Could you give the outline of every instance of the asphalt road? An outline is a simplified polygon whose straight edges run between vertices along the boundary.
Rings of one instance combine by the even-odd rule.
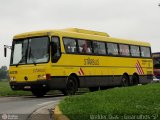
[[[9,119],[14,120],[12,119],[17,120],[51,120],[53,116],[52,115],[52,110],[55,106],[63,97],[64,96],[58,95],[56,96],[46,96],[42,98],[37,98],[32,96],[24,97],[0,97],[0,120],[7,120]]]

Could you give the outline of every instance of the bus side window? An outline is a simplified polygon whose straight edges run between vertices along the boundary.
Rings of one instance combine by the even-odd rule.
[[[52,62],[56,63],[59,59],[61,55],[60,46],[60,42],[59,37],[52,37],[51,48],[52,58]]]
[[[80,53],[85,54],[92,54],[92,50],[91,41],[87,40],[83,40],[79,39],[78,41],[79,51]]]
[[[130,46],[131,56],[136,57],[140,57],[140,51],[139,46],[131,45]]]
[[[76,40],[72,38],[63,38],[64,45],[66,53],[77,53]]]
[[[107,50],[108,54],[109,55],[119,55],[118,50],[118,44],[114,43],[107,43],[107,48],[108,52]]]
[[[146,57],[150,58],[151,56],[151,51],[149,47],[142,47],[141,45],[140,49],[141,47],[141,57]]]
[[[102,55],[106,55],[106,50],[105,43],[103,42],[93,41],[93,48],[94,54]]]
[[[125,56],[130,56],[130,52],[129,45],[125,44],[119,44],[119,49],[120,55]]]

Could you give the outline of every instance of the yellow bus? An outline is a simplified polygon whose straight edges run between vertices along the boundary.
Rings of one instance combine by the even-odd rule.
[[[153,69],[153,62],[151,56],[151,48],[149,43],[137,41],[114,38],[110,37],[107,33],[94,31],[75,28],[67,28],[69,29],[50,30],[30,32],[19,34],[14,36],[12,45],[10,65],[9,71],[10,79],[10,85],[13,90],[27,90],[32,91],[33,95],[40,97],[44,96],[49,90],[56,89],[62,91],[62,93],[66,95],[73,94],[80,88],[89,88],[91,92],[100,89],[105,89],[111,86],[126,86],[149,83],[152,79]]]

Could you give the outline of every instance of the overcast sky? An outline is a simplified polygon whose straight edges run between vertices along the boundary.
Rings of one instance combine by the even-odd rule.
[[[107,32],[111,36],[121,38],[137,40],[150,42],[152,46],[152,52],[160,51],[160,8],[158,5],[160,2],[160,0],[0,0],[0,61],[0,66],[5,65],[9,66],[10,52],[7,58],[3,57],[3,44],[11,45],[13,35],[24,32],[31,31],[47,29],[58,29],[71,27],[75,27],[79,28],[88,29]]]

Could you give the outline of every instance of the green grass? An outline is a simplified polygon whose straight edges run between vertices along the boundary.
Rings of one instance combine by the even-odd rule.
[[[27,95],[32,95],[32,93],[28,91],[14,91],[10,88],[9,83],[10,82],[0,82],[0,96],[27,96],[25,95],[29,96]]]
[[[0,82],[8,82],[8,79],[0,79]]]
[[[146,85],[129,87],[115,88],[106,90],[83,94],[84,95],[66,97],[64,100],[60,102],[60,108],[64,114],[68,116],[71,120],[86,120],[95,119],[93,120],[100,119],[129,119],[128,117],[132,118],[133,119],[152,119],[157,118],[158,115],[160,119],[160,84],[158,83],[156,84],[150,84]]]

